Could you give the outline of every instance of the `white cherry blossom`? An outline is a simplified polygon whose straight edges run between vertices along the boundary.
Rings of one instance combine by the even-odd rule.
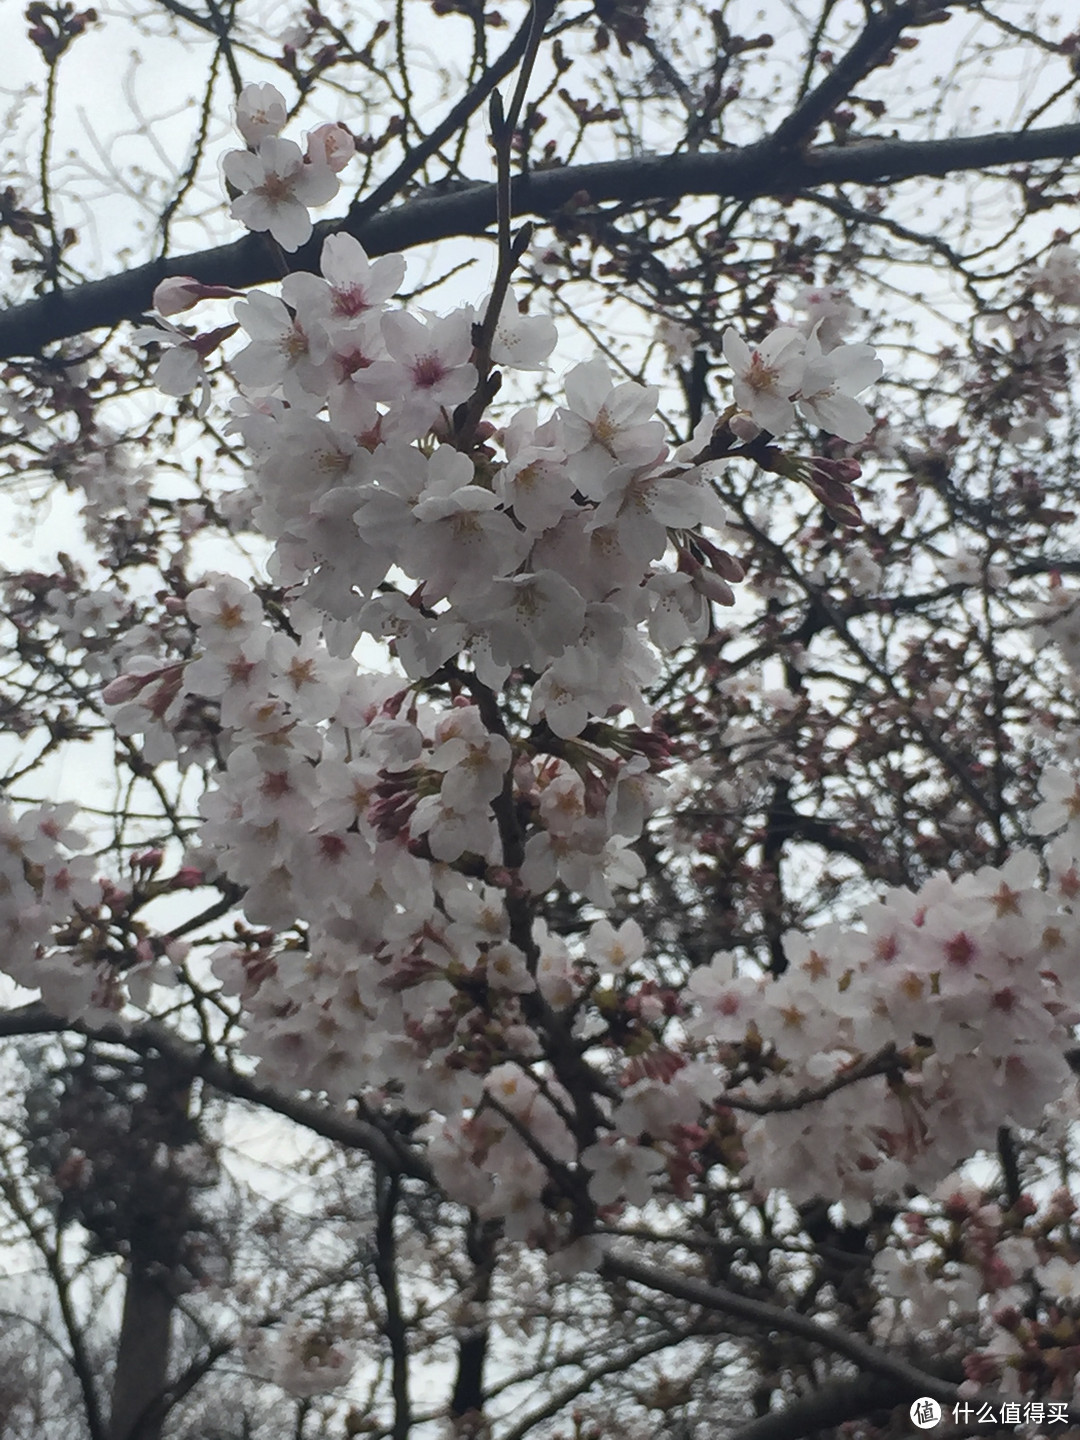
[[[645,940],[642,930],[635,920],[628,918],[616,929],[609,921],[602,919],[595,922],[590,929],[586,946],[587,952],[602,975],[620,976],[626,974],[645,956]]]
[[[883,368],[871,345],[838,345],[827,352],[823,351],[819,336],[814,332],[808,337],[804,354],[805,368],[799,388],[798,407],[805,417],[841,439],[853,442],[865,438],[872,426],[872,417],[855,396],[881,376]]]
[[[734,373],[733,388],[736,402],[757,425],[775,435],[783,434],[794,423],[795,413],[792,398],[802,386],[805,370],[806,337],[797,329],[782,327],[772,332],[752,350],[732,327],[724,331],[722,343],[724,355]]]
[[[1040,776],[1039,789],[1044,801],[1033,811],[1031,823],[1036,833],[1049,834],[1068,826],[1072,837],[1080,836],[1080,779],[1071,771],[1057,765],[1047,765]]]
[[[307,209],[332,200],[340,188],[337,176],[327,163],[309,163],[295,142],[269,136],[262,140],[255,151],[230,151],[222,161],[225,178],[239,193],[231,204],[230,213],[250,230],[258,232],[268,231],[283,249],[290,252],[297,250],[311,237],[313,226]]]
[[[602,356],[572,368],[563,381],[568,405],[559,411],[570,472],[578,486],[586,495],[598,499],[598,492],[613,463],[633,466],[650,463],[665,452],[662,425],[653,419],[659,391],[628,381],[616,386]]]
[[[652,1196],[654,1175],[665,1168],[663,1158],[656,1150],[619,1138],[610,1143],[598,1142],[581,1151],[581,1163],[592,1172],[589,1182],[589,1192],[595,1203],[604,1207],[623,1200],[634,1206],[643,1206]]]
[[[287,106],[284,96],[271,84],[249,84],[243,88],[236,103],[235,116],[237,129],[248,146],[256,147],[265,139],[278,136],[287,122]]]
[[[513,369],[526,371],[543,369],[557,342],[558,334],[555,324],[548,316],[523,313],[512,290],[508,290],[493,334],[491,356],[494,364]]]

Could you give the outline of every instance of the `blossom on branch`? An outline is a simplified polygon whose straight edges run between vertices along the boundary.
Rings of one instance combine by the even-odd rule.
[[[261,141],[254,152],[237,150],[227,153],[222,162],[225,178],[238,193],[230,207],[230,214],[252,231],[269,232],[285,251],[295,251],[310,239],[313,226],[307,209],[332,200],[340,188],[336,173],[326,162],[309,161],[294,142],[271,136]]]

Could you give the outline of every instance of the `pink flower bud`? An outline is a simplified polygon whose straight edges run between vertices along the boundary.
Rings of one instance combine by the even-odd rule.
[[[117,705],[126,703],[135,698],[154,677],[153,675],[137,675],[125,674],[118,677],[105,686],[102,692],[102,700],[109,705]]]
[[[189,865],[180,868],[172,878],[170,886],[174,889],[192,889],[202,885],[204,878],[203,872],[197,867]]]
[[[711,568],[728,581],[738,582],[745,578],[745,571],[741,562],[727,551],[709,541],[703,536],[695,535],[694,540],[695,547],[708,559]]]
[[[327,165],[333,172],[337,173],[344,169],[355,152],[356,148],[354,138],[344,125],[333,123],[328,123],[318,127],[309,134],[307,144],[307,157],[310,163],[318,165]]]
[[[725,606],[735,605],[735,595],[728,583],[712,571],[701,566],[691,575],[691,584],[693,589],[715,603]]]
[[[228,298],[242,296],[244,292],[220,285],[206,285],[189,276],[176,276],[167,278],[158,284],[153,293],[153,306],[161,316],[169,316],[188,310],[201,300],[213,298]]]
[[[131,858],[131,868],[142,871],[149,875],[157,871],[163,860],[163,851],[159,848],[153,848]]]

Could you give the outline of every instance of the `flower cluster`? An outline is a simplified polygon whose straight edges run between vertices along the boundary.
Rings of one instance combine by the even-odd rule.
[[[83,960],[74,951],[49,948],[57,927],[66,925],[79,906],[92,907],[100,903],[102,891],[95,877],[95,865],[89,857],[71,853],[85,848],[85,838],[70,826],[77,806],[70,803],[15,813],[5,804],[0,804],[0,936],[5,972],[27,989],[40,989],[45,1002],[56,1007],[57,1013],[78,1016],[109,1005],[107,971]]]
[[[269,233],[286,251],[295,251],[310,238],[313,230],[308,208],[332,201],[339,189],[338,175],[356,150],[352,136],[343,125],[323,125],[309,136],[306,151],[280,135],[288,117],[284,97],[271,84],[246,86],[237,104],[236,126],[249,148],[227,152],[222,163],[224,178],[235,193],[230,213],[250,230]]]
[[[545,421],[523,409],[471,455],[455,444],[451,417],[477,387],[472,336],[480,314],[466,306],[444,317],[412,315],[386,307],[404,269],[399,256],[369,262],[357,241],[339,234],[324,245],[321,277],[297,274],[284,280],[281,299],[256,294],[236,307],[250,340],[232,366],[251,397],[233,421],[255,455],[256,524],[276,542],[273,577],[324,617],[327,640],[338,654],[349,654],[363,632],[390,641],[409,678],[419,681],[465,651],[482,683],[497,690],[519,666],[535,672],[530,720],[544,719],[564,739],[580,734],[589,717],[629,708],[638,724],[649,724],[641,688],[657,668],[638,631],[643,623],[669,647],[706,633],[709,599],[731,600],[728,580],[741,574],[736,561],[709,541],[714,561],[702,563],[701,527],[723,528],[727,519],[701,467],[671,458],[654,414],[657,392],[630,382],[615,383],[602,359],[579,365],[565,379],[566,404]],[[505,368],[543,365],[556,340],[550,319],[521,315],[511,295],[494,330],[492,361]],[[386,590],[383,582],[395,567],[416,582],[412,595]],[[660,563],[674,547],[676,569]]]
[[[986,868],[954,882],[938,875],[917,892],[894,890],[864,911],[860,928],[825,927],[809,936],[792,933],[786,940],[789,969],[777,980],[752,982],[732,974],[730,957],[720,955],[690,980],[689,993],[697,1002],[688,1033],[722,1063],[725,1046],[751,1043],[765,1052],[765,1077],[732,1093],[718,1082],[715,1100],[738,1106],[741,1099],[766,1112],[770,1096],[783,1102],[748,1125],[743,1136],[749,1171],[763,1192],[777,1187],[799,1201],[820,1195],[843,1200],[850,1214],[865,1215],[874,1197],[898,1195],[905,1184],[932,1185],[974,1149],[991,1143],[1003,1122],[1033,1127],[1070,1078],[1064,1054],[1080,1011],[1080,945],[1074,908],[1080,891],[1074,844],[1067,838],[1050,849],[1050,882],[1044,885],[1036,856],[1018,851],[1002,868]]]
[[[958,1320],[977,1329],[978,1346],[963,1358],[969,1387],[991,1387],[1004,1395],[1074,1395],[1080,1368],[1080,1266],[1073,1236],[1076,1200],[1064,1187],[1054,1190],[1040,1204],[1030,1192],[1020,1192],[1007,1207],[971,1183],[949,1177],[928,1203],[905,1213],[887,1245],[875,1257],[873,1271],[880,1297],[872,1324],[878,1339],[911,1343],[932,1335],[948,1344]],[[1075,1103],[1069,1109],[1068,1124],[1075,1125]]]
[[[753,350],[731,327],[723,335],[723,352],[734,373],[734,394],[740,413],[735,422],[746,439],[762,429],[778,436],[790,429],[796,418],[796,405],[806,420],[847,441],[859,441],[867,435],[872,425],[871,416],[855,396],[882,375],[882,366],[870,345],[848,345],[834,342],[844,312],[834,319],[832,310],[820,303],[806,302],[825,311],[807,335],[797,328],[782,327],[769,333]]]
[[[1072,850],[1054,847],[1048,888],[1033,857],[1018,854],[1004,868],[889,895],[865,913],[863,928],[787,938],[788,972],[768,982],[739,973],[727,954],[694,972],[682,994],[656,987],[639,926],[599,919],[575,939],[552,933],[536,902],[558,886],[605,910],[644,873],[631,847],[661,800],[670,747],[651,725],[646,691],[666,651],[703,637],[742,571],[724,545],[727,516],[709,481],[718,451],[696,442],[672,454],[656,417],[657,390],[615,378],[599,357],[571,369],[553,414],[522,408],[497,428],[483,417],[491,370],[543,368],[557,340],[549,318],[523,313],[511,291],[482,310],[408,314],[390,303],[404,276],[400,256],[370,261],[357,241],[341,233],[324,242],[320,274],[289,274],[277,295],[255,293],[234,306],[247,341],[230,362],[243,391],[231,421],[252,454],[253,521],[273,543],[276,620],[247,585],[211,574],[184,599],[190,643],[131,658],[107,689],[121,734],[141,731],[163,753],[220,762],[191,863],[238,884],[251,930],[215,954],[215,970],[249,1015],[248,1046],[276,1081],[436,1114],[426,1130],[430,1161],[449,1194],[549,1249],[586,1231],[598,1212],[645,1203],[661,1181],[682,1192],[725,1133],[757,1187],[843,1200],[854,1214],[915,1178],[928,1184],[1008,1119],[1032,1124],[1067,1077],[1062,1052],[1076,1004]],[[805,297],[806,328],[777,330],[752,351],[730,330],[723,346],[737,378],[727,431],[748,443],[803,416],[848,441],[865,436],[871,420],[854,396],[881,372],[870,347],[839,342],[853,309],[833,292]],[[308,233],[303,187],[334,168],[345,147],[325,135],[306,158],[282,150],[279,96],[265,89],[242,95],[238,123],[252,150],[226,163],[227,175],[248,187],[233,211],[250,226]],[[360,675],[351,654],[364,634],[389,643],[398,675]],[[192,282],[162,296],[165,306],[224,297]],[[839,505],[849,474],[820,463],[816,479]],[[1063,786],[1051,771],[1046,781],[1049,820]],[[554,1184],[566,1201],[556,1224],[547,1195]],[[275,940],[302,925],[302,951]]]
[[[271,1078],[347,1099],[356,1093],[436,1115],[425,1129],[430,1161],[447,1193],[521,1237],[554,1247],[589,1227],[585,1214],[645,1203],[660,1180],[681,1190],[734,1123],[745,1170],[760,1189],[841,1199],[854,1215],[912,1180],[931,1184],[1007,1119],[1031,1125],[1068,1077],[1062,1053],[1076,1006],[1075,869],[1069,846],[1054,847],[1048,887],[1033,856],[1018,854],[1004,868],[891,893],[866,911],[861,928],[787,937],[788,972],[771,981],[740,974],[726,953],[694,972],[682,994],[656,989],[638,925],[598,920],[576,941],[550,931],[534,902],[558,885],[604,909],[643,872],[630,846],[661,799],[667,751],[644,695],[664,651],[702,637],[742,571],[723,545],[727,517],[710,484],[710,446],[670,452],[655,414],[657,391],[613,376],[599,357],[570,370],[553,414],[522,408],[498,428],[477,418],[475,399],[488,368],[542,368],[557,339],[548,318],[523,314],[509,292],[493,327],[482,310],[408,314],[390,305],[405,269],[399,256],[370,261],[356,240],[339,233],[325,241],[320,275],[288,275],[278,296],[254,294],[234,307],[248,341],[230,363],[244,390],[231,422],[251,451],[256,524],[275,544],[271,568],[288,616],[287,634],[241,582],[214,574],[186,597],[193,659],[159,654],[132,661],[111,687],[119,729],[186,735],[200,710],[212,716],[218,787],[205,797],[196,863],[241,885],[252,932],[216,952],[215,969],[249,1014],[248,1046]],[[865,436],[871,420],[855,396],[881,372],[870,347],[840,343],[854,310],[831,291],[804,297],[807,326],[777,330],[752,351],[729,329],[723,344],[736,378],[729,430],[743,440],[788,429],[796,413],[850,441]],[[351,652],[364,634],[389,643],[405,677],[358,675]],[[261,94],[240,106],[259,156],[282,117]],[[594,1043],[586,1070],[567,1060],[567,1029]],[[299,921],[305,926],[303,954],[274,942]],[[557,1225],[544,1196],[554,1183],[569,1203]],[[839,505],[848,472],[825,473]],[[1063,786],[1051,771],[1045,781],[1050,810]]]
[[[331,1332],[325,1323],[319,1324],[299,1316],[291,1316],[273,1331],[257,1330],[244,1337],[242,1349],[249,1373],[278,1385],[290,1395],[309,1398],[333,1391],[346,1382],[356,1362],[356,1347],[338,1332],[342,1327],[338,1326]]]

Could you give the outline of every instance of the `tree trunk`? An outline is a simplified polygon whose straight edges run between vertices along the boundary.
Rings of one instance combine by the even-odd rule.
[[[173,1300],[165,1283],[133,1255],[125,1295],[122,1321],[112,1395],[109,1440],[160,1440],[165,1414],[158,1404],[166,1388]]]

